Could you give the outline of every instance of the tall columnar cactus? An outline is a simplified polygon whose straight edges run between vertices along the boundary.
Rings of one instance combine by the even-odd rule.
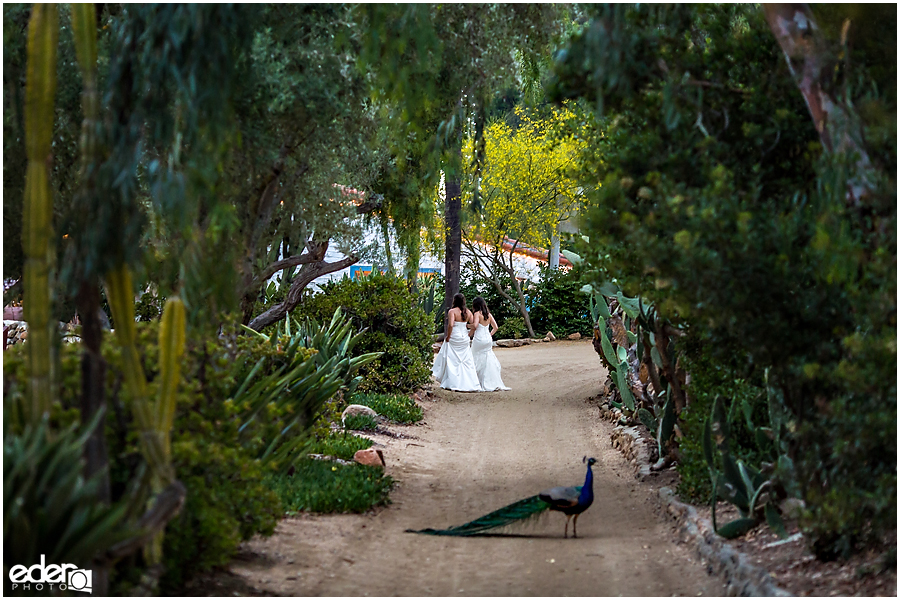
[[[171,454],[170,445],[170,433],[174,424],[177,388],[180,381],[182,358],[184,353],[186,320],[184,303],[179,297],[173,296],[167,300],[162,317],[159,332],[159,350],[160,382],[157,399],[156,416],[157,427],[162,435],[163,447],[166,459],[170,461]]]
[[[34,4],[29,22],[27,52],[27,73],[25,99],[25,137],[27,164],[23,221],[24,279],[23,299],[25,320],[29,323],[29,341],[27,345],[30,385],[29,419],[35,424],[51,406],[51,343],[53,332],[50,316],[51,294],[50,276],[52,261],[52,199],[49,180],[56,80],[56,60],[58,36],[58,11],[55,4]]]
[[[162,317],[159,335],[160,367],[160,382],[155,403],[149,397],[146,380],[136,345],[136,333],[131,273],[127,266],[121,265],[106,275],[107,294],[115,323],[116,337],[121,348],[125,370],[125,381],[132,395],[132,411],[139,428],[142,453],[150,468],[151,489],[154,495],[176,480],[171,458],[170,434],[174,420],[177,387],[180,379],[180,366],[185,344],[185,312],[183,303],[178,297],[172,297],[168,300]],[[150,564],[160,563],[162,556],[162,532],[159,532],[145,549],[145,557]]]
[[[97,148],[96,135],[93,129],[99,117],[99,97],[97,87],[97,59],[98,61],[95,5],[91,3],[72,3],[71,8],[72,24],[76,53],[81,71],[83,83],[82,102],[83,117],[81,138],[80,142],[82,179],[87,175],[87,165],[94,159]]]

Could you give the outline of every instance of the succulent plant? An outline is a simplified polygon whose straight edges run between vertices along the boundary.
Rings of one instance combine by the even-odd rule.
[[[779,512],[774,503],[774,482],[768,475],[741,460],[736,460],[731,453],[729,443],[730,433],[729,416],[725,411],[723,399],[719,397],[714,401],[711,413],[705,422],[702,443],[704,456],[710,471],[713,488],[711,500],[713,528],[722,537],[731,538],[742,535],[757,525],[763,516],[774,531],[781,537],[786,537],[786,532]],[[718,528],[716,520],[716,504],[719,497],[738,507],[741,517]],[[716,459],[717,455],[723,467],[720,472]]]

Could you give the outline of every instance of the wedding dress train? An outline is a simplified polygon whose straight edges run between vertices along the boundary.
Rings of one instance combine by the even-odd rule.
[[[470,344],[470,340],[465,322],[455,322],[449,340],[444,342],[435,358],[432,373],[440,383],[440,387],[456,391],[473,392],[482,391],[476,371]]]
[[[477,376],[483,391],[510,390],[511,388],[505,386],[501,378],[501,366],[492,349],[493,343],[489,325],[479,325],[472,339],[472,350]]]

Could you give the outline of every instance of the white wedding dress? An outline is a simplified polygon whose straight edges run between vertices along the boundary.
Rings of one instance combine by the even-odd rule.
[[[483,391],[510,390],[510,388],[505,386],[501,378],[501,366],[492,349],[493,343],[489,325],[479,324],[472,339],[472,350],[477,376]]]
[[[482,391],[476,371],[470,344],[470,340],[465,322],[455,322],[449,340],[444,342],[435,358],[431,374],[440,382],[440,387],[456,391],[469,392],[475,392]]]

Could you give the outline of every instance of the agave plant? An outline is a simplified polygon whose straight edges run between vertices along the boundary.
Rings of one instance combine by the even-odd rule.
[[[42,554],[47,564],[69,563],[88,569],[96,558],[114,545],[134,534],[125,524],[128,506],[123,502],[109,506],[97,502],[98,476],[85,480],[83,474],[82,448],[102,415],[99,411],[91,423],[80,433],[77,424],[54,434],[50,434],[47,416],[38,424],[28,424],[20,434],[7,430],[4,435],[3,454],[4,475],[3,486],[4,512],[4,574],[12,565],[21,564],[27,566],[39,563]],[[5,588],[10,583],[6,577]]]
[[[298,322],[287,317],[272,335],[268,335],[245,328],[280,349],[285,360],[283,365],[264,375],[260,374],[267,358],[259,359],[233,395],[234,399],[249,406],[248,411],[240,430],[244,432],[266,407],[280,409],[289,406],[292,417],[274,438],[270,440],[259,459],[288,467],[287,458],[296,454],[306,441],[306,435],[315,417],[327,400],[339,391],[352,394],[362,379],[354,374],[358,369],[381,356],[380,351],[353,357],[351,353],[363,332],[353,333],[352,322],[337,309],[328,325],[319,325],[313,318]],[[302,350],[316,350],[312,354]]]

